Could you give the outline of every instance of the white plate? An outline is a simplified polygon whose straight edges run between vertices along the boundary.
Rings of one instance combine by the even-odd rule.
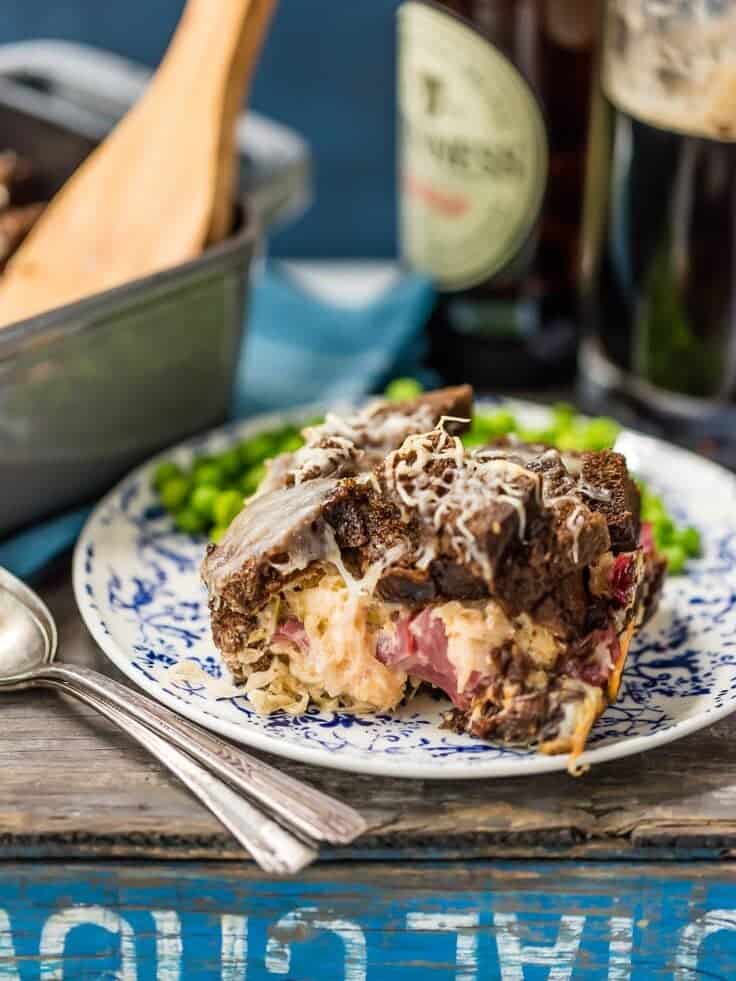
[[[74,587],[80,611],[95,639],[117,667],[152,696],[200,724],[250,746],[304,762],[377,775],[419,778],[501,777],[565,769],[567,757],[549,757],[535,751],[506,747],[455,734],[439,726],[445,704],[423,696],[394,713],[369,718],[311,710],[300,718],[256,715],[245,697],[236,693],[210,636],[205,592],[197,575],[205,543],[176,532],[149,487],[155,459],[132,473],[99,504],[79,538],[74,561]],[[660,493],[676,518],[699,527],[704,541],[704,558],[690,563],[687,575],[668,580],[659,612],[632,646],[619,699],[596,723],[581,763],[598,763],[662,745],[712,723],[736,709],[736,478],[712,463],[656,440],[627,431],[622,434],[616,447],[626,454],[630,467]],[[164,455],[186,465],[195,454],[220,451],[236,441],[296,416],[266,416],[195,439]],[[526,404],[510,404],[528,426],[544,425],[545,410]]]

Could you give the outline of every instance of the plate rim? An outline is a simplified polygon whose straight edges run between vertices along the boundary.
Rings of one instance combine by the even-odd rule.
[[[292,409],[259,414],[248,419],[233,421],[191,437],[157,453],[131,470],[102,497],[86,520],[75,545],[72,563],[72,579],[75,602],[83,622],[103,654],[136,688],[190,720],[241,745],[285,759],[333,770],[398,779],[423,779],[438,780],[518,778],[568,770],[569,754],[547,755],[537,752],[534,756],[516,758],[511,764],[492,760],[469,765],[455,759],[450,764],[435,760],[419,763],[377,756],[376,760],[334,756],[325,750],[277,740],[247,726],[221,718],[188,702],[183,698],[142,682],[138,674],[134,674],[129,656],[104,628],[83,587],[86,545],[100,513],[117,497],[125,484],[141,477],[159,461],[179,453],[190,452],[198,443],[229,436],[234,430],[246,436],[272,426],[301,420],[326,410],[324,403],[312,403]],[[712,725],[736,711],[736,702],[709,709],[652,734],[635,736],[595,749],[587,750],[576,759],[576,769],[625,758],[665,745]],[[635,437],[638,442],[689,458],[729,482],[736,500],[736,476],[720,465],[687,449],[622,425],[621,434]],[[513,398],[478,398],[475,407],[501,405],[516,406],[523,411],[549,412],[550,406]]]

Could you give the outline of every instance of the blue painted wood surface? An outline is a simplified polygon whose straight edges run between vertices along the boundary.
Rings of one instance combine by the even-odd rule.
[[[191,863],[101,866],[20,864],[0,865],[0,980],[9,981],[44,979],[220,979],[248,981],[279,977],[300,981],[387,981],[435,978],[450,981],[577,981],[602,978],[613,980],[736,978],[736,866],[719,864],[636,864],[514,863],[355,864],[321,865],[296,881],[271,882],[239,863],[207,867]]]

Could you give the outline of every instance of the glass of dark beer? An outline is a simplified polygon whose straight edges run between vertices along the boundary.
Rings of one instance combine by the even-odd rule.
[[[710,425],[714,438],[736,437],[736,101],[736,0],[607,0],[599,86],[593,109],[582,252],[582,298],[587,331],[581,361],[585,387],[628,394],[629,401],[686,427],[694,422],[706,436]]]

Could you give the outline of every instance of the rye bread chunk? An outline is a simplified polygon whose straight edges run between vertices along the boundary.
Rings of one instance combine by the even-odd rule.
[[[376,471],[384,500],[393,500],[408,521],[417,523],[418,556],[430,546],[434,558],[423,575],[418,575],[416,563],[408,562],[380,582],[382,596],[395,602],[415,593],[418,604],[430,598],[475,599],[494,594],[512,614],[528,611],[566,575],[589,564],[611,546],[605,518],[590,510],[574,476],[569,474],[557,451],[507,447],[463,456],[458,462],[453,447],[436,432],[404,444]],[[422,513],[422,500],[430,493],[428,510]],[[435,509],[444,505],[439,522]],[[425,461],[417,474],[416,468],[419,459]],[[405,501],[417,501],[414,510]],[[434,582],[433,592],[427,580]]]
[[[534,621],[550,630],[555,636],[568,643],[587,635],[593,630],[605,628],[608,618],[608,605],[606,601],[591,596],[587,588],[586,570],[574,572],[560,580],[554,587],[535,607],[532,614]]]
[[[555,449],[544,444],[520,444],[511,437],[500,437],[490,444],[492,449],[507,452],[510,458],[520,458],[530,470],[544,475],[550,488],[562,494],[577,486],[587,487],[589,492],[584,494],[586,504],[590,510],[603,516],[607,522],[613,553],[632,551],[639,546],[641,496],[638,488],[628,471],[625,456],[612,450],[557,453]]]
[[[437,599],[475,600],[487,597],[503,583],[502,569],[506,556],[516,551],[519,528],[518,514],[514,507],[502,501],[492,501],[483,512],[475,516],[467,525],[487,563],[485,570],[477,561],[467,559],[456,547],[458,524],[463,518],[459,513],[450,514],[440,528],[436,529],[417,519],[409,523],[409,533],[414,546],[405,560],[379,581],[378,592],[387,601],[420,604]],[[417,569],[413,563],[429,539],[432,543],[436,556],[424,571]],[[530,485],[526,498],[528,508],[536,510],[536,501]],[[395,503],[394,512],[400,518],[400,508]],[[371,557],[378,557],[378,550],[371,550]]]
[[[544,597],[554,593],[560,583],[576,571],[582,570],[610,548],[610,539],[605,520],[601,515],[590,512],[577,533],[577,541],[565,523],[570,512],[566,509],[559,516],[535,523],[526,542],[506,551],[496,575],[494,592],[513,614],[532,611]]]
[[[324,507],[339,485],[336,480],[324,479],[297,487],[283,488],[256,498],[235,518],[219,544],[209,544],[201,569],[202,578],[208,590],[213,635],[216,645],[226,654],[240,650],[246,635],[253,626],[255,614],[290,578],[324,556],[329,546],[329,535],[325,535]]]
[[[436,424],[443,417],[450,417],[471,421],[473,411],[474,393],[472,386],[468,385],[462,385],[440,389],[425,393],[412,400],[399,403],[385,402],[387,412],[400,410],[406,414],[412,414],[419,406],[426,405],[431,409]],[[447,422],[447,432],[458,433],[464,432],[468,427],[466,423]]]
[[[589,499],[589,507],[596,512],[603,515],[607,521],[613,552],[631,551],[638,546],[640,531],[640,493],[636,484],[629,474],[624,455],[613,451],[608,450],[597,452],[585,452],[580,455],[582,480],[591,487],[601,491],[608,495],[608,500]]]

